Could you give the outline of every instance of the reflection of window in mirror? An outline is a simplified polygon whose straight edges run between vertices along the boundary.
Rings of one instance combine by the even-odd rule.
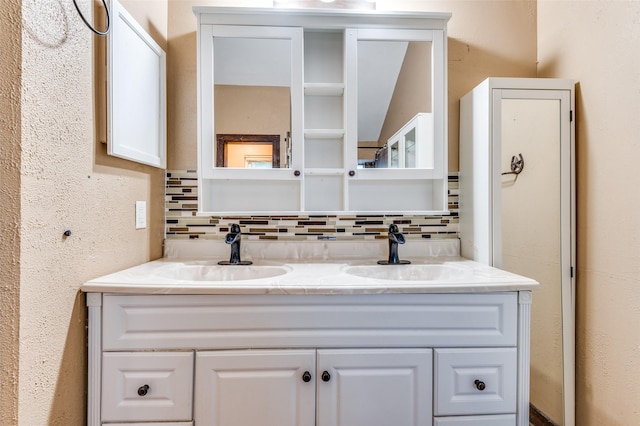
[[[219,134],[216,137],[216,167],[243,168],[280,168],[280,135],[241,135]]]

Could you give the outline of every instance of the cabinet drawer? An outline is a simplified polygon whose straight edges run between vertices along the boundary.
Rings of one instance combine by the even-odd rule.
[[[146,422],[144,423],[103,423],[102,426],[194,426],[193,422],[158,422],[150,423]]]
[[[425,294],[323,295],[145,295],[105,295],[103,299],[103,349],[113,351],[138,350],[278,348],[289,347],[337,348],[366,347],[483,347],[515,346],[517,335],[517,292],[505,293],[463,294]]]
[[[149,353],[103,353],[102,391],[102,422],[124,421],[128,422],[143,421],[188,422],[192,420],[193,352],[151,352]]]
[[[508,414],[506,415],[495,415],[473,416],[450,417],[438,418],[434,418],[434,426],[516,426],[516,418],[515,414]]]
[[[473,349],[435,349],[434,367],[435,375],[435,407],[434,412],[435,416],[458,415],[497,414],[516,413],[517,373],[517,348],[475,348]]]

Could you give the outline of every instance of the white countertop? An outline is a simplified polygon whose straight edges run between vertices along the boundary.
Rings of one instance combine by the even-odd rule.
[[[88,281],[80,289],[85,292],[95,292],[133,294],[364,294],[391,293],[465,293],[533,290],[539,285],[534,280],[456,256],[412,256],[405,259],[412,261],[411,265],[376,265],[378,257],[368,258],[362,255],[362,250],[350,251],[361,256],[346,257],[343,252],[340,259],[325,255],[321,258],[265,259],[258,255],[242,258],[254,260],[252,266],[217,266],[220,257],[183,258],[174,256],[185,253],[169,249],[170,256]],[[276,276],[254,279],[242,279],[246,275],[266,273],[282,273]],[[349,272],[350,268],[360,268],[360,276]],[[410,254],[415,255],[415,250],[406,250]]]

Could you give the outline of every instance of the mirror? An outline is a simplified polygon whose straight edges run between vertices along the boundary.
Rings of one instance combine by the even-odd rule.
[[[215,166],[230,168],[289,168],[291,151],[289,134],[291,130],[291,65],[292,48],[290,39],[215,36],[213,40],[214,58],[214,108]]]
[[[433,168],[433,160],[429,161],[429,149],[433,150],[432,85],[431,71],[432,55],[432,43],[428,41],[411,41],[395,40],[358,40],[358,168]]]

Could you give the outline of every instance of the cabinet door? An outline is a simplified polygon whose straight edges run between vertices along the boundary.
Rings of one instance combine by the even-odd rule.
[[[318,350],[317,411],[319,426],[423,426],[432,425],[432,353],[429,349],[347,349],[343,350]]]
[[[242,350],[236,351],[198,352],[196,356],[195,411],[194,419],[197,425],[218,426],[245,426],[249,425],[272,426],[313,426],[315,422],[315,378],[313,374],[315,370],[315,350]]]
[[[354,172],[347,179],[348,210],[354,212],[389,212],[390,207],[395,212],[441,212],[447,210],[447,144],[446,115],[446,63],[443,59],[446,48],[445,31],[396,28],[357,28],[346,32],[346,93],[347,119],[345,127],[346,153],[346,169]],[[419,132],[417,126],[419,121],[425,121]],[[370,147],[381,148],[372,153]],[[384,165],[380,156],[388,158]]]
[[[230,212],[243,213],[295,211],[301,210],[301,179],[296,171],[302,170],[303,100],[302,74],[303,30],[299,27],[254,26],[250,25],[217,25],[201,24],[199,31],[199,127],[198,138],[199,210],[210,212]]]

